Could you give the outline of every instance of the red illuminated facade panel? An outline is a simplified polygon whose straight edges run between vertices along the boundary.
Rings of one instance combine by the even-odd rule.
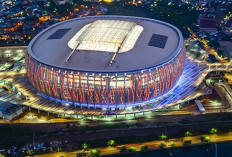
[[[79,71],[54,67],[42,63],[33,58],[27,52],[25,65],[27,73],[27,76],[32,85],[40,94],[53,100],[71,104],[78,105],[115,108],[123,106],[131,106],[145,102],[149,100],[154,99],[166,93],[172,89],[179,79],[183,71],[185,62],[185,48],[182,48],[177,55],[168,62],[164,64],[146,69],[126,72],[109,73],[103,72],[99,72]]]

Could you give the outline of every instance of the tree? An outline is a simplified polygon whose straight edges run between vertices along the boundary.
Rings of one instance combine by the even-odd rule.
[[[45,142],[44,145],[44,147],[48,148],[52,145],[48,142]]]
[[[83,152],[79,153],[78,154],[77,152],[76,157],[86,157],[87,153]]]
[[[185,137],[193,136],[192,132],[190,131],[186,131],[185,133]]]
[[[201,136],[201,141],[205,143],[207,143],[211,142],[210,137],[208,136],[203,136],[202,138]]]
[[[83,0],[73,0],[73,3],[78,4],[83,3]]]
[[[217,129],[213,128],[210,129],[210,134],[214,134],[217,133]]]
[[[66,3],[65,4],[59,5],[56,7],[57,11],[58,14],[61,15],[68,15],[68,13],[72,11],[74,9],[72,4]]]
[[[170,144],[173,148],[175,146],[175,142],[173,141],[171,141]]]
[[[145,145],[140,147],[140,151],[147,151],[148,149],[148,147],[149,146]]]
[[[162,140],[166,140],[167,139],[167,135],[163,134],[158,137]]]
[[[62,148],[58,146],[55,150],[55,152],[61,152],[62,150]]]
[[[47,3],[49,4],[49,8],[48,6],[46,10],[48,12],[53,12],[56,8],[56,3],[52,0],[48,0]]]
[[[111,140],[107,142],[107,145],[111,147],[114,147],[116,144],[117,143],[113,140]]]
[[[5,155],[4,154],[0,154],[0,157],[5,157]]]
[[[131,152],[135,152],[136,150],[136,148],[132,146],[130,147],[129,147],[128,151]]]
[[[120,153],[125,153],[127,150],[126,146],[124,146],[120,148]]]
[[[39,149],[38,149],[36,153],[39,154],[41,154],[45,151],[41,148]]]
[[[33,155],[34,153],[34,151],[32,150],[27,150],[27,154],[29,155]]]
[[[162,147],[162,149],[167,147],[166,144],[165,145],[162,141],[159,146],[161,149]]]
[[[92,151],[91,149],[91,153],[90,156],[93,157],[100,157],[100,153],[101,153],[99,149],[93,149]]]
[[[43,1],[40,1],[36,2],[39,7],[43,9],[45,9],[44,5],[45,7],[45,2]]]
[[[193,140],[185,140],[184,143],[185,146],[190,145],[191,145],[192,141]]]
[[[89,144],[88,146],[85,142],[84,144],[83,142],[82,147],[84,150],[88,150],[89,148]]]

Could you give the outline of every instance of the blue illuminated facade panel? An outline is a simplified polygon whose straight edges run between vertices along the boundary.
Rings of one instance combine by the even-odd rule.
[[[95,107],[106,107],[113,108],[136,105],[156,98],[166,93],[172,89],[179,79],[183,71],[185,62],[185,50],[183,47],[177,55],[168,62],[164,64],[146,69],[128,72],[112,73],[79,71],[52,67],[39,62],[33,58],[27,53],[25,66],[27,72],[27,76],[33,87],[42,95],[50,98],[53,100],[76,105]]]

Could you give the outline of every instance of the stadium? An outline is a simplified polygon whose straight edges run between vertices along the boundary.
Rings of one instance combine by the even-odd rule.
[[[28,79],[36,91],[44,97],[61,103],[90,108],[115,109],[146,105],[164,97],[173,90],[182,74],[184,68],[186,55],[182,34],[176,27],[164,22],[152,19],[137,17],[115,16],[91,16],[89,17],[83,17],[69,20],[58,23],[40,32],[37,36],[33,38],[28,47],[28,51],[26,55],[25,66]]]

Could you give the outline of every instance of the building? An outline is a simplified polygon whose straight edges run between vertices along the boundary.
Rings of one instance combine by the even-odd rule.
[[[152,19],[135,17],[115,16],[91,16],[87,17],[73,19],[58,23],[48,28],[37,35],[29,44],[27,53],[25,67],[27,71],[27,76],[32,85],[38,93],[47,98],[56,101],[77,106],[107,109],[113,109],[125,108],[135,106],[141,106],[152,102],[165,95],[175,87],[182,73],[185,63],[185,49],[182,34],[176,27],[164,22]]]
[[[217,7],[217,10],[220,11],[225,11],[229,9],[230,7],[230,3],[222,2],[224,3],[219,3]]]
[[[13,104],[8,102],[4,102],[0,101],[0,117],[4,119],[11,120],[20,115],[23,113],[23,107],[20,105]]]
[[[221,13],[213,11],[214,12],[208,11],[206,12],[201,13],[198,19],[198,23],[200,31],[201,32],[216,32],[218,29],[218,27],[223,17]]]
[[[218,49],[221,50],[225,55],[226,56],[229,58],[231,58],[232,56],[232,42],[228,41],[219,41],[220,48]]]

